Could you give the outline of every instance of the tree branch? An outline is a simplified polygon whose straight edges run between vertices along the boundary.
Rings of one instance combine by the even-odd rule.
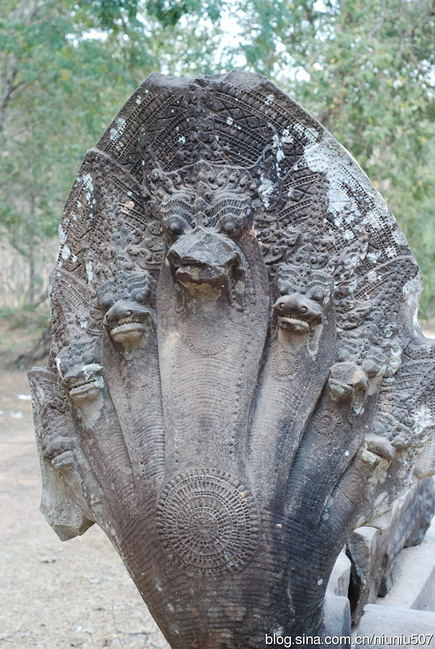
[[[8,107],[13,97],[19,89],[26,85],[26,82],[22,81],[15,83],[16,79],[19,69],[18,61],[15,61],[12,66],[11,72],[7,75],[5,84],[6,86],[6,91],[2,98],[0,102],[0,132],[3,131],[6,119],[6,115]]]

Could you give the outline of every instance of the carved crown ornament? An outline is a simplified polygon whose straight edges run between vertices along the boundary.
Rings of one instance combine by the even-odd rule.
[[[352,157],[313,117],[261,75],[237,72],[182,80],[153,73],[132,95],[94,148],[87,153],[75,181],[61,220],[59,259],[51,275],[53,340],[48,366],[30,371],[43,483],[42,512],[63,541],[98,523],[121,555],[142,596],[173,649],[240,649],[264,647],[265,634],[325,634],[323,604],[330,571],[349,534],[361,524],[381,526],[394,500],[414,481],[435,473],[435,348],[422,336],[415,319],[421,279],[415,259],[386,204]]]

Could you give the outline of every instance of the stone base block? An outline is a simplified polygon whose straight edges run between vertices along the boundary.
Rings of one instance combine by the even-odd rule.
[[[383,649],[387,646],[396,647],[403,649],[419,647],[435,648],[435,613],[396,607],[386,607],[368,604],[364,607],[364,611],[354,641],[354,646],[369,649]]]

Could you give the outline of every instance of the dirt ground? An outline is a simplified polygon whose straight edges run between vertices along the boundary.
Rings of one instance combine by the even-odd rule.
[[[80,537],[62,544],[39,512],[40,486],[39,462],[35,447],[29,388],[25,371],[16,370],[11,363],[18,349],[17,334],[4,327],[0,329],[0,648],[31,649],[61,649],[72,647],[87,649],[113,648],[128,649],[168,649],[168,646],[139,596],[120,559],[103,533],[96,525]],[[435,337],[435,325],[425,330],[426,335]]]
[[[167,644],[148,612],[119,557],[102,531],[94,525],[81,537],[62,543],[48,525],[39,510],[40,490],[39,462],[35,446],[29,387],[25,371],[18,371],[10,364],[16,344],[16,336],[11,336],[0,327],[1,342],[0,349],[0,648],[31,649],[65,649],[71,647],[87,649],[113,648],[128,649],[168,649]],[[4,351],[6,343],[9,351]]]

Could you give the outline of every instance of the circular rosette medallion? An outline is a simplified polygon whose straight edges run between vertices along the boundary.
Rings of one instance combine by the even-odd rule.
[[[157,524],[161,540],[167,554],[179,565],[188,571],[200,574],[211,574],[226,571],[232,572],[242,570],[253,556],[257,545],[259,529],[257,510],[252,496],[245,486],[234,479],[227,473],[217,470],[198,469],[176,475],[164,486],[157,508]]]
[[[274,349],[271,366],[272,372],[276,380],[281,381],[287,381],[295,376],[299,369],[299,360],[297,359],[292,351],[288,351],[279,347]]]

